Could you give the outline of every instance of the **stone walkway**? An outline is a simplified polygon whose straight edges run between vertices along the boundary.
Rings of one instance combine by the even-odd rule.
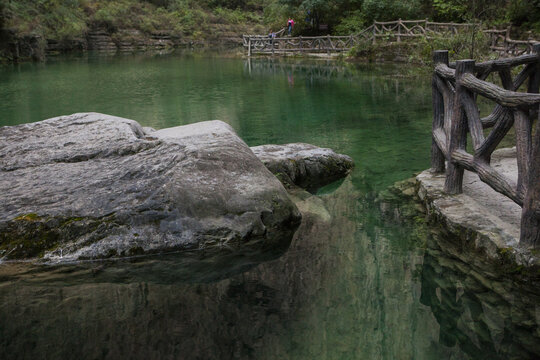
[[[509,251],[516,255],[516,262],[526,265],[533,261],[530,252],[519,247],[521,207],[508,198],[494,190],[480,180],[477,174],[465,170],[463,193],[458,195],[448,195],[442,192],[445,178],[444,174],[433,175],[427,170],[417,176],[417,180],[420,184],[419,195],[426,203],[428,208],[444,219],[446,227],[452,232],[463,234],[463,228],[470,231],[477,236],[468,236],[467,240],[474,241],[477,248],[483,248],[490,258],[499,258],[503,248],[505,253]],[[510,179],[517,180],[517,165],[515,148],[497,150],[492,157],[492,166]]]

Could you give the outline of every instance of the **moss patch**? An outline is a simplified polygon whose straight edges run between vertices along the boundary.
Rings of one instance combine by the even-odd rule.
[[[41,257],[48,251],[52,251],[63,244],[71,242],[86,234],[96,231],[100,225],[106,221],[113,221],[109,218],[103,219],[96,219],[77,217],[62,218],[60,217],[42,217],[30,212],[29,214],[23,214],[3,224],[0,229],[0,255],[6,259],[25,259]]]
[[[20,221],[36,221],[40,219],[40,216],[35,213],[27,213],[29,214],[24,214],[17,217],[13,220]]]

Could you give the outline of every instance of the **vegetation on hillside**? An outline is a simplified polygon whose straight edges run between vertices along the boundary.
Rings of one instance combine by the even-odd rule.
[[[354,33],[368,26],[375,20],[384,21],[401,19],[430,19],[434,21],[475,22],[481,21],[488,26],[505,27],[511,25],[520,32],[531,30],[540,34],[540,0],[324,0],[0,0],[0,29],[17,38],[28,36],[63,41],[84,38],[89,31],[95,28],[106,29],[113,33],[121,29],[135,29],[147,34],[165,31],[173,35],[199,39],[216,32],[217,25],[237,25],[256,26],[259,32],[277,31],[285,26],[287,20],[290,16],[297,21],[293,33],[305,35],[321,33],[346,34]],[[452,41],[451,46],[459,47],[460,39],[441,39],[437,42]],[[433,46],[432,41],[419,50],[427,51]]]
[[[337,34],[347,34],[361,29],[375,20],[416,19],[428,18],[437,21],[448,21],[463,22],[475,19],[493,25],[514,25],[526,30],[540,31],[540,0],[333,0],[126,0],[0,0],[0,26],[21,35],[37,34],[51,39],[76,38],[84,35],[89,28],[99,26],[106,27],[113,31],[120,28],[130,28],[148,32],[164,30],[186,35],[192,35],[207,29],[209,23],[221,23],[240,24],[244,23],[263,24],[265,28],[277,30],[284,27],[288,17],[292,17],[298,22],[294,32],[301,33],[317,32],[321,24],[327,25],[330,31]]]
[[[298,19],[308,20],[310,26],[316,29],[318,24],[326,24],[335,34],[348,34],[362,29],[371,24],[374,20],[383,21],[402,19],[430,19],[434,21],[455,22],[481,21],[491,26],[514,25],[526,30],[533,30],[540,33],[540,0],[396,0],[276,0],[275,3],[280,4],[290,12],[296,12]]]
[[[122,29],[135,29],[148,33],[164,31],[177,35],[195,36],[208,29],[208,24],[223,24],[262,23],[262,6],[253,1],[237,0],[0,0],[0,26],[20,36],[37,35],[47,38],[62,40],[83,37],[90,28],[105,28],[112,32]]]

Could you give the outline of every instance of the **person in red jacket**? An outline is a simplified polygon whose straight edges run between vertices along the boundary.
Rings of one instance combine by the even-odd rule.
[[[291,18],[289,18],[287,23],[288,33],[289,37],[291,35],[293,27],[295,23],[293,19]]]

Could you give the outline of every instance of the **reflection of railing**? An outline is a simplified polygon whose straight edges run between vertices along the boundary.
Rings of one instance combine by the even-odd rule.
[[[452,65],[448,64],[448,51],[436,51],[433,58],[435,65],[432,84],[433,91],[432,168],[434,172],[446,172],[444,191],[450,194],[461,194],[464,169],[476,172],[481,180],[498,192],[505,195],[523,208],[521,227],[521,243],[531,247],[540,247],[540,126],[538,124],[533,145],[532,122],[538,116],[540,73],[540,43],[533,47],[534,54],[476,64],[474,60],[461,60]],[[518,171],[517,184],[507,178],[490,166],[491,154],[513,126],[515,130]],[[478,94],[497,103],[492,113],[484,118],[480,118],[476,100]],[[491,72],[498,72],[504,88],[484,81]],[[471,134],[473,154],[466,152],[467,133]],[[518,65],[524,65],[523,70],[513,79],[510,70]],[[517,91],[528,78],[527,93]],[[486,137],[482,129],[494,127]]]
[[[481,29],[481,24],[467,23],[447,23],[431,22],[427,20],[400,20],[385,22],[375,22],[361,32],[347,36],[288,37],[279,37],[286,29],[279,30],[275,38],[259,35],[243,35],[243,45],[247,48],[248,56],[255,53],[264,54],[289,53],[294,52],[325,53],[337,53],[347,51],[361,42],[366,41],[374,43],[381,40],[388,42],[399,42],[420,37],[428,39],[443,36],[452,36],[464,31],[473,31]],[[501,55],[508,55],[515,56],[530,53],[536,40],[513,40],[509,38],[509,30],[481,30],[490,36],[490,49]]]
[[[269,59],[256,59],[248,58],[244,64],[245,70],[251,75],[266,75],[270,74],[285,75],[298,75],[316,79],[351,78],[353,75],[348,68],[337,64],[334,62],[323,63],[317,62],[316,64],[304,63],[300,63],[296,62],[292,63],[277,61],[272,61]]]

